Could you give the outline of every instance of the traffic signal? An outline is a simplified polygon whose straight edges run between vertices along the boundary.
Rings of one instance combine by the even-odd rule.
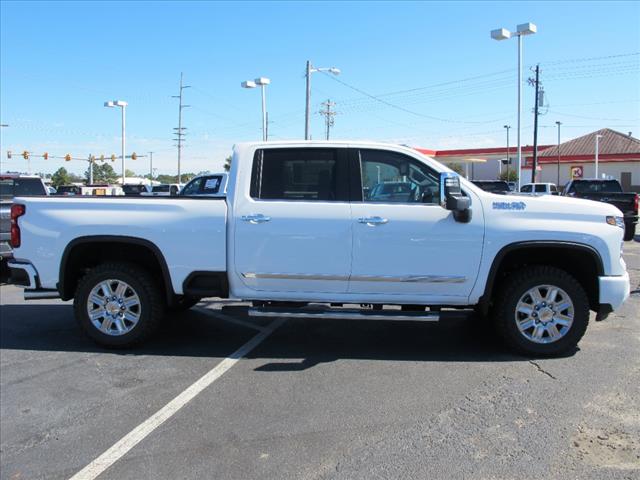
[[[12,151],[8,150],[10,151],[7,151],[7,158],[10,159],[12,158]]]
[[[71,156],[70,154],[66,154],[64,158],[66,162],[67,161],[71,161]]]
[[[48,160],[49,156],[49,155],[46,151],[43,155],[44,160]]]
[[[116,158],[115,154],[112,154],[111,157],[110,156],[112,162],[115,162]]]
[[[137,155],[134,151],[131,156],[132,161],[133,160],[136,160],[137,159]]]
[[[25,160],[28,160],[29,158],[30,153],[27,151],[23,151],[22,155]]]

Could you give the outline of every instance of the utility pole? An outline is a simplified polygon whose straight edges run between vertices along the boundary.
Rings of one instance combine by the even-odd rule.
[[[181,156],[182,144],[184,140],[185,132],[184,134],[185,127],[182,127],[182,110],[190,106],[191,105],[183,105],[183,90],[191,87],[183,84],[183,74],[181,71],[180,82],[180,86],[179,95],[175,96],[172,96],[172,98],[179,98],[179,110],[178,127],[176,128],[174,127],[176,137],[177,138],[173,139],[177,141],[178,158],[178,183],[181,183]]]
[[[153,179],[153,153],[155,152],[149,152],[150,162],[150,185],[152,185]]]
[[[321,110],[319,113],[325,117],[326,133],[326,140],[329,140],[330,134],[330,128],[334,126],[334,118],[337,112],[331,110],[336,104],[329,99],[321,105],[325,107],[325,110]]]
[[[560,185],[560,160],[561,156],[560,151],[560,130],[562,122],[556,120],[557,130],[557,182],[556,184],[558,188]]]
[[[534,85],[535,89],[535,96],[534,119],[534,128],[533,151],[533,161],[532,170],[531,183],[536,183],[537,156],[537,148],[538,126],[539,100],[539,95],[540,91],[539,84],[539,65],[536,65],[536,71],[535,81],[529,78],[529,83]]]
[[[94,160],[96,158],[91,155],[89,155],[89,160],[88,158],[89,164],[89,183],[91,186],[94,182],[93,178],[94,178],[93,172]]]

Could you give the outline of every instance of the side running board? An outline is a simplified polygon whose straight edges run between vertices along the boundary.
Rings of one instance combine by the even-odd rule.
[[[300,318],[305,319],[319,318],[328,319],[361,320],[382,320],[405,321],[435,322],[439,321],[442,317],[451,312],[414,312],[395,310],[371,310],[332,308],[321,309],[319,308],[299,308],[253,307],[248,309],[248,315],[252,317]]]

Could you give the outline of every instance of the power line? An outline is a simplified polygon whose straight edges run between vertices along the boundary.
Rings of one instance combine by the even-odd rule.
[[[424,114],[410,110],[401,106],[394,104],[362,90],[341,80],[334,76],[330,76],[324,72],[321,72],[333,80],[347,87],[378,102],[398,110],[420,117],[442,122],[451,123],[478,124],[476,123],[488,123],[486,122],[481,122],[447,119]]]

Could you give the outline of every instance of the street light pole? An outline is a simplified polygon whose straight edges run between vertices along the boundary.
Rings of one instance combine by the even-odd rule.
[[[596,135],[595,138],[595,177],[597,180],[598,176],[598,171],[599,151],[599,139],[603,136],[601,135]]]
[[[125,101],[115,100],[113,101],[108,101],[104,103],[104,106],[109,108],[120,107],[121,109],[121,147],[122,169],[122,185],[125,185],[126,175],[125,165],[126,137],[126,106],[129,104]]]
[[[518,34],[518,77],[517,100],[517,181],[518,191],[520,191],[521,185],[522,160],[521,141],[521,119],[522,101],[521,97],[522,81],[522,37]]]
[[[306,91],[305,114],[305,140],[310,140],[310,120],[311,98],[311,77],[312,73],[317,72],[328,72],[338,76],[341,72],[339,68],[334,67],[318,68],[313,67],[310,61],[307,61],[306,66]]]
[[[122,120],[121,125],[122,123],[121,130],[121,144],[122,166],[122,185],[125,186],[126,174],[125,163],[126,153],[125,155],[126,149],[126,134],[125,136],[126,128],[126,102],[121,102],[125,104],[121,106],[121,116]]]
[[[267,142],[267,131],[266,108],[266,85],[262,84],[261,83],[262,105],[262,125],[263,137],[263,141]]]
[[[311,62],[308,60],[306,63],[306,92],[305,115],[305,140],[309,140],[310,120],[311,82],[311,70],[312,72]]]
[[[249,89],[255,88],[259,85],[261,87],[262,103],[262,138],[265,143],[268,139],[268,131],[266,101],[266,86],[270,84],[270,79],[265,77],[260,77],[252,81],[248,80],[241,83],[241,87]]]
[[[506,130],[506,144],[507,152],[506,150],[507,156],[507,172],[506,181],[509,182],[510,180],[510,152],[509,135],[509,131],[511,127],[510,125],[503,125]]]
[[[150,164],[150,185],[152,185],[153,179],[153,153],[155,152],[149,152]]]
[[[515,35],[518,40],[518,78],[517,101],[517,166],[518,190],[520,190],[521,182],[522,157],[521,142],[521,116],[522,102],[521,98],[522,76],[522,56],[523,58],[522,36],[534,34],[537,32],[537,26],[532,23],[525,23],[517,26],[516,32],[510,32],[509,30],[502,28],[491,31],[491,38],[498,41],[508,39]]]
[[[557,179],[557,184],[556,184],[559,188],[560,184],[560,160],[561,156],[560,151],[560,142],[561,136],[560,131],[562,122],[558,121],[556,121],[557,129]]]

